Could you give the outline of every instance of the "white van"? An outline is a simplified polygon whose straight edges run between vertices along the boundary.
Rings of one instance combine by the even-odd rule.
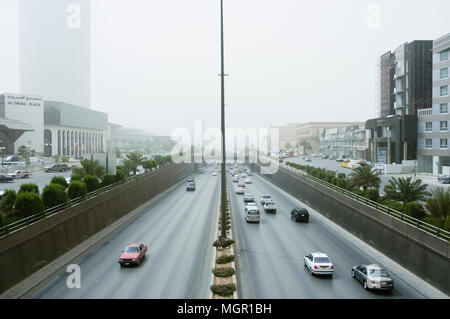
[[[260,224],[260,214],[258,209],[252,207],[248,209],[246,211],[246,215],[245,219],[247,223],[252,222]]]

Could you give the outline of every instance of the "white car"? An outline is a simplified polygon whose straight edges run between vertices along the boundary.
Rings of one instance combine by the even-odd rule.
[[[245,188],[245,182],[243,180],[239,180],[238,184],[238,188],[239,187]]]
[[[269,195],[263,195],[260,197],[260,201],[262,205],[264,205],[265,201],[271,199],[271,196]]]
[[[277,211],[277,207],[275,203],[271,200],[266,200],[263,206],[265,212],[268,213],[276,213]]]
[[[212,176],[217,176],[217,172],[215,170],[212,174]]]
[[[246,189],[240,186],[237,186],[236,189],[236,194],[244,194],[245,190]]]
[[[245,219],[247,223],[250,222],[254,222],[259,224],[260,222],[260,214],[258,209],[256,208],[250,208],[246,210],[246,214]]]
[[[239,176],[238,175],[234,175],[233,178],[233,182],[236,182],[236,184],[239,180]]]
[[[244,209],[246,213],[248,211],[246,210],[253,209],[258,209],[257,204],[254,202],[248,202],[245,204],[245,208]]]
[[[252,182],[251,178],[249,177],[248,176],[245,180],[246,185],[247,184],[251,184]]]
[[[334,266],[331,261],[329,257],[324,253],[320,252],[314,252],[304,256],[304,264],[309,270],[312,275],[319,274],[324,275],[328,275],[332,276],[334,272]]]

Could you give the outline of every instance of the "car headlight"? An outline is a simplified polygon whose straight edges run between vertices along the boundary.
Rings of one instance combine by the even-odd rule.
[[[137,259],[132,259],[132,261],[137,261]]]

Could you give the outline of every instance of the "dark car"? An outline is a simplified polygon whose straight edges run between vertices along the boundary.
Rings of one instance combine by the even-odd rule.
[[[304,208],[301,208],[297,207],[299,208],[294,208],[291,212],[291,219],[297,222],[303,222],[308,223],[309,221],[309,215],[308,211]]]
[[[438,179],[439,182],[443,184],[450,184],[450,175],[442,175],[444,176],[440,176]]]
[[[54,164],[45,168],[45,172],[64,172],[72,169],[71,165],[65,164]]]
[[[15,180],[10,176],[4,175],[0,175],[0,182],[3,183],[8,182],[12,182]]]
[[[193,182],[189,182],[188,184],[187,182],[186,190],[189,191],[195,191],[196,189],[195,183]]]

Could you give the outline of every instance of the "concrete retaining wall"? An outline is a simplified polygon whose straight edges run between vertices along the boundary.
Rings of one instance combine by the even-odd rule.
[[[193,164],[171,164],[149,174],[140,175],[137,180],[122,185],[96,197],[69,208],[64,211],[49,217],[14,233],[0,240],[0,293],[6,290],[68,251],[83,241],[154,197],[194,172],[195,168]]]
[[[297,198],[359,238],[445,293],[450,295],[450,243],[424,231],[418,229],[402,221],[381,212],[356,200],[339,193],[320,184],[297,175],[284,168],[280,168],[276,174],[264,176],[274,184]],[[254,165],[253,171],[260,173],[260,167]]]

